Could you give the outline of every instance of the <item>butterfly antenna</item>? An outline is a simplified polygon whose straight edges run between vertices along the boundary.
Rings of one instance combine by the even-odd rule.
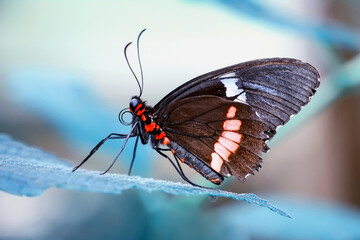
[[[132,44],[132,42],[130,42],[125,46],[124,51],[124,53],[127,64],[136,80],[140,90],[140,97],[142,93],[142,88],[138,79],[131,66],[128,59],[127,54],[127,48],[130,47],[128,46]]]
[[[137,40],[137,51],[138,59],[141,75],[141,86],[140,93],[139,97],[141,97],[143,89],[143,73],[142,66],[140,58],[139,42],[139,41],[142,34],[146,29],[143,29],[139,34]]]

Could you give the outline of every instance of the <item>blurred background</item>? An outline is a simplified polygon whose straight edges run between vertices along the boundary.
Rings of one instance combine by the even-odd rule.
[[[237,63],[258,58],[281,57],[297,58],[310,63],[318,69],[322,81],[318,92],[307,107],[282,128],[270,144],[272,150],[263,157],[263,168],[243,184],[229,178],[221,189],[237,192],[251,192],[267,199],[293,216],[295,220],[286,219],[263,208],[232,200],[219,198],[171,196],[160,192],[146,193],[139,190],[129,190],[120,195],[74,192],[52,188],[37,198],[20,197],[0,192],[0,239],[225,239],[360,239],[360,126],[360,97],[358,89],[360,85],[360,2],[356,0],[288,1],[282,0],[262,1],[254,0],[232,1],[228,0],[90,1],[2,1],[0,3],[0,132],[11,135],[14,139],[39,147],[75,164],[79,163],[97,142],[112,132],[127,133],[130,129],[118,123],[117,114],[128,105],[131,96],[138,94],[138,87],[124,60],[123,49],[127,42],[134,41],[141,30],[147,28],[141,39],[140,48],[145,80],[143,98],[153,106],[172,89],[201,74]],[[148,146],[140,146],[132,174],[153,178],[182,181],[166,160],[160,157]],[[83,168],[105,170],[121,146],[121,142],[113,141],[106,144]],[[124,154],[111,171],[117,173],[127,173],[133,142],[130,142]],[[135,43],[127,51],[133,67],[139,74]],[[202,184],[207,184],[190,169],[185,166],[188,177]]]

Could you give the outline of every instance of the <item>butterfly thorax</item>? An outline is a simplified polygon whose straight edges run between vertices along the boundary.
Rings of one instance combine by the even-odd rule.
[[[165,133],[161,128],[154,120],[151,114],[152,107],[146,105],[146,102],[142,101],[139,97],[135,96],[131,98],[129,110],[132,112],[135,119],[134,124],[138,122],[139,126],[138,129],[142,143],[145,144],[149,141],[149,136],[153,147],[158,147],[159,144],[168,145],[170,140],[166,137]]]

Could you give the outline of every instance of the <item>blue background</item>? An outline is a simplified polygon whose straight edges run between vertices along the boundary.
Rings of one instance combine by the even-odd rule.
[[[0,132],[11,135],[14,139],[50,152],[74,165],[80,162],[93,146],[110,132],[128,133],[129,129],[118,122],[117,113],[127,105],[131,96],[138,94],[137,85],[124,60],[123,47],[130,41],[135,41],[140,30],[147,28],[142,38],[140,47],[145,79],[143,98],[152,106],[172,89],[198,75],[239,62],[265,57],[292,57],[311,63],[320,71],[321,85],[313,100],[285,126],[281,128],[270,144],[272,151],[265,155],[263,167],[255,176],[251,176],[244,184],[229,178],[221,189],[239,193],[251,192],[268,200],[296,219],[290,220],[260,207],[229,199],[200,196],[175,196],[162,192],[146,192],[134,189],[115,194],[71,191],[52,187],[37,197],[16,196],[8,192],[0,192],[0,239],[203,239],[360,239],[360,212],[360,147],[359,108],[360,58],[358,54],[360,46],[360,5],[358,1],[311,1],[307,0],[287,1],[283,0],[263,1],[252,0],[234,1],[164,1],[0,1]],[[159,156],[148,146],[140,146],[133,171],[134,175],[174,181],[182,181],[167,161]],[[114,140],[108,143],[85,165],[84,169],[105,170],[123,143]],[[127,147],[111,173],[126,173],[132,152],[133,141]],[[130,46],[128,54],[135,71],[139,73],[135,46]],[[202,184],[207,184],[190,169],[185,169],[190,178]],[[6,181],[4,173],[0,178],[1,184]]]

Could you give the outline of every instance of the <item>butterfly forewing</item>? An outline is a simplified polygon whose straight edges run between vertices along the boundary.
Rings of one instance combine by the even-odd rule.
[[[259,114],[268,124],[272,131],[271,137],[275,132],[277,127],[282,125],[288,121],[291,115],[296,114],[305,105],[309,102],[310,98],[314,93],[319,84],[319,75],[315,68],[310,65],[294,59],[277,59],[272,62],[268,61],[264,64],[253,66],[246,70],[239,70],[236,74],[241,80],[241,87],[246,93],[247,102],[256,109]]]
[[[301,107],[307,104],[319,85],[319,75],[315,68],[308,64],[295,59],[281,58],[272,58],[246,62],[214,71],[198,77],[182,85],[170,93],[159,102],[153,109],[154,113],[167,111],[162,108],[168,108],[170,102],[177,101],[180,99],[192,96],[211,95],[219,96],[231,100],[245,102],[253,107],[259,115],[268,125],[272,130],[270,137],[274,135],[278,126],[282,125],[288,121],[291,115],[295,114],[300,111]]]

